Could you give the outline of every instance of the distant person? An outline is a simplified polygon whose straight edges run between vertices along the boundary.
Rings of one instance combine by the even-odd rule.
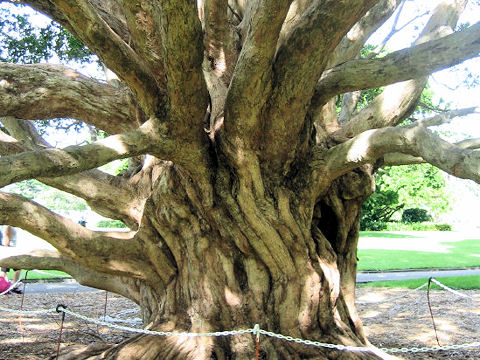
[[[0,271],[0,294],[8,294],[7,290],[9,290],[11,283],[8,278],[6,272],[2,271]]]
[[[9,225],[5,227],[4,233],[2,239],[2,245],[7,247],[16,245],[17,235],[15,228]],[[20,269],[13,269],[14,273],[13,278],[13,284],[17,284],[11,291],[20,295],[23,291],[18,288],[18,282],[20,277],[20,273],[21,273]],[[5,272],[5,278],[8,279],[7,274],[11,268],[1,268],[1,272]]]

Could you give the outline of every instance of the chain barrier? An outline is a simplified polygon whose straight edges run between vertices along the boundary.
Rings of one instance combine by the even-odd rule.
[[[65,314],[69,315],[87,322],[122,331],[155,336],[172,336],[195,337],[222,337],[249,334],[254,334],[256,343],[256,354],[259,354],[259,349],[260,335],[314,347],[333,349],[341,351],[364,352],[371,352],[375,353],[380,350],[389,353],[416,353],[433,352],[455,350],[473,350],[480,347],[480,341],[471,343],[450,345],[432,347],[374,348],[355,346],[340,345],[302,339],[276,333],[261,329],[259,324],[255,324],[254,328],[227,331],[195,333],[187,332],[170,332],[156,331],[145,329],[135,328],[114,324],[110,322],[95,319],[73,312],[63,305],[59,304],[55,309],[39,310],[14,310],[0,307],[0,311],[24,315],[32,315],[54,313],[62,313],[62,322]],[[440,286],[439,281],[434,282]],[[423,286],[414,290],[422,288]],[[453,290],[455,293],[459,293]]]
[[[393,301],[401,299],[406,297],[410,295],[410,293],[409,293],[395,297],[390,298],[382,300],[374,301],[356,301],[356,304],[379,304]],[[428,285],[428,282],[425,282],[424,284],[412,290],[414,293],[414,291],[418,291],[424,288]]]
[[[431,282],[432,282],[439,286],[445,290],[450,292],[455,295],[459,297],[468,298],[466,299],[474,300],[472,297],[461,293],[457,291],[452,289],[436,280],[435,278],[431,278]]]

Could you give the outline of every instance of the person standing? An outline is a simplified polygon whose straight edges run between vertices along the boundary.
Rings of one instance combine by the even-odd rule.
[[[1,240],[2,242],[2,246],[6,246],[7,247],[16,245],[16,239],[17,241],[16,234],[16,229],[9,225],[8,224],[5,228],[3,236]],[[13,284],[17,284],[19,280],[21,271],[19,270],[21,269],[13,269],[14,271],[13,280]],[[11,290],[11,291],[15,293],[20,294],[22,293],[22,290],[18,288],[18,284],[16,287]],[[3,272],[8,273],[8,272],[11,268],[1,268],[0,270]]]

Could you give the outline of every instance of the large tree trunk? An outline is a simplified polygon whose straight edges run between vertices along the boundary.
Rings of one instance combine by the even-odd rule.
[[[360,53],[368,37],[397,9],[402,0],[350,0],[172,1],[24,0],[13,3],[28,4],[48,15],[77,36],[119,79],[106,85],[60,66],[0,64],[0,113],[2,124],[0,131],[0,187],[33,177],[83,198],[96,212],[125,222],[131,232],[99,232],[76,224],[23,197],[0,191],[0,223],[20,227],[50,242],[59,252],[0,259],[2,267],[53,268],[69,272],[81,283],[121,294],[139,303],[148,329],[181,332],[209,332],[251,328],[258,323],[262,329],[289,336],[335,344],[368,346],[354,304],[357,241],[360,205],[372,190],[373,172],[389,154],[398,153],[428,162],[454,175],[480,182],[480,153],[446,142],[427,129],[439,120],[434,118],[396,127],[413,112],[429,73],[478,55],[480,24],[453,32],[466,0],[440,0],[414,46],[376,59],[364,59]],[[96,346],[63,358],[86,359],[253,359],[255,344],[252,334],[225,337],[169,337],[139,336],[110,348]],[[114,135],[88,144],[60,149],[50,147],[27,120],[71,117]],[[269,359],[374,359],[381,355],[317,348],[261,336],[261,358]],[[385,90],[361,110],[355,96],[345,96],[342,117],[337,119],[337,97],[350,91],[358,91],[386,85]],[[136,158],[121,176],[109,175],[96,168],[117,159]]]
[[[156,183],[157,187],[147,204],[144,223],[152,224],[148,234],[155,237],[156,247],[169,247],[171,259],[178,270],[159,292],[153,284],[143,285],[139,302],[149,329],[163,331],[212,332],[251,328],[256,324],[266,330],[299,338],[344,345],[363,346],[367,344],[354,304],[354,300],[359,211],[362,200],[370,190],[370,176],[365,172],[359,171],[340,178],[316,204],[305,203],[294,191],[279,187],[268,189],[269,196],[259,200],[245,183],[233,181],[234,176],[226,171],[218,171],[215,201],[215,206],[206,211],[193,184],[174,166],[165,169]],[[141,335],[90,358],[114,359],[253,359],[255,350],[254,337],[250,334],[225,337],[164,337]],[[377,358],[373,355],[317,348],[262,336],[260,355],[262,359],[358,359]],[[101,352],[97,347],[93,353]],[[150,269],[154,272],[157,264]]]

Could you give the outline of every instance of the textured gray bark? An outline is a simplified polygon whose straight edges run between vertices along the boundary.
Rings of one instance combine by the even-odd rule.
[[[480,182],[478,140],[449,144],[427,128],[452,116],[463,116],[474,109],[468,109],[398,127],[416,105],[429,73],[478,55],[479,24],[449,36],[466,2],[459,0],[440,1],[415,46],[379,59],[359,60],[359,54],[368,36],[390,16],[401,2],[393,0],[302,1],[280,0],[124,1],[20,1],[44,12],[82,40],[120,80],[114,86],[92,80],[62,66],[0,64],[0,117],[4,118],[0,134],[0,187],[30,177],[84,198],[95,211],[125,222],[132,231],[106,233],[89,230],[23,197],[0,191],[0,223],[23,228],[55,245],[57,253],[39,253],[0,260],[1,266],[57,268],[73,274],[80,282],[127,296],[141,306],[145,324],[155,330],[204,332],[248,328],[257,323],[264,329],[306,339],[360,346],[369,346],[354,305],[358,226],[361,204],[373,190],[373,173],[381,163],[428,162],[454,175]],[[87,359],[251,359],[255,351],[252,337],[160,339],[141,335],[119,345],[87,348],[80,357]],[[56,149],[47,144],[27,121],[70,117],[107,131],[111,136],[86,145]],[[313,348],[262,338],[263,359],[376,359],[386,355],[362,354]],[[336,94],[386,85],[387,89],[368,106],[355,112],[357,94],[346,95],[340,119],[335,108]],[[119,176],[107,175],[97,167],[120,158],[130,158],[133,167]]]

